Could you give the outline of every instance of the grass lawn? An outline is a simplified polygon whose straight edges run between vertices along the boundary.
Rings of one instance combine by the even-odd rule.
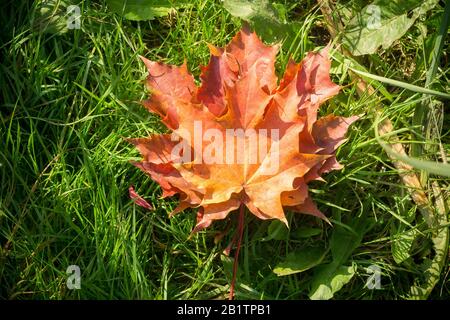
[[[200,299],[227,298],[233,258],[220,255],[231,239],[232,231],[220,242],[214,244],[214,236],[226,227],[226,221],[218,221],[206,230],[188,238],[195,223],[195,210],[188,210],[170,219],[168,215],[178,204],[176,197],[162,199],[160,187],[129,162],[140,159],[139,152],[124,139],[168,131],[158,117],[148,112],[138,103],[148,96],[144,83],[147,72],[138,55],[179,66],[185,59],[189,69],[199,81],[200,66],[209,63],[208,43],[223,47],[241,27],[241,20],[230,15],[219,0],[196,0],[168,16],[149,21],[129,21],[110,11],[104,1],[78,1],[82,14],[81,29],[51,32],[39,21],[40,1],[10,1],[1,11],[0,118],[0,299]],[[236,288],[236,299],[307,299],[314,285],[339,271],[345,275],[350,267],[355,273],[333,296],[337,299],[403,299],[411,296],[411,286],[426,287],[427,270],[436,254],[434,245],[439,234],[448,234],[448,222],[432,227],[427,224],[389,156],[376,139],[376,107],[381,108],[381,117],[388,117],[407,152],[415,145],[423,146],[420,157],[443,162],[450,154],[450,116],[448,105],[434,112],[426,126],[428,134],[423,135],[414,124],[417,105],[423,101],[423,94],[379,82],[372,82],[376,92],[358,94],[356,81],[350,79],[336,52],[332,67],[332,80],[344,87],[339,95],[321,106],[320,115],[332,113],[341,116],[364,115],[349,129],[347,142],[338,149],[337,158],[345,167],[324,176],[326,182],[310,183],[312,197],[334,226],[328,225],[315,217],[287,212],[290,230],[277,222],[259,220],[247,214]],[[424,87],[431,54],[446,4],[442,1],[389,48],[357,59],[370,73]],[[298,62],[310,51],[325,46],[331,39],[316,1],[285,1],[287,17],[301,24],[294,47],[283,46],[277,60],[277,74],[282,75],[290,55]],[[289,257],[314,245],[329,249],[318,266],[291,275],[279,276],[273,270]],[[431,211],[446,221],[448,216],[449,179],[431,174],[422,186],[432,205]],[[439,262],[442,267],[429,297],[433,299],[450,299],[449,258]],[[435,77],[434,90],[448,92],[449,61],[447,37]],[[69,290],[66,284],[70,264],[79,266],[81,273],[81,290]],[[148,211],[132,203],[127,192],[130,185],[154,206],[155,211]],[[371,275],[369,266],[380,271],[381,288],[371,290],[366,284]],[[235,213],[229,217],[235,223]]]

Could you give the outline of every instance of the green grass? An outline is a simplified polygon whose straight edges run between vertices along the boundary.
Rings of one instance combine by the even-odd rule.
[[[230,237],[217,244],[213,242],[215,233],[225,228],[225,222],[217,222],[208,230],[188,238],[195,223],[195,212],[191,209],[169,220],[168,214],[177,204],[177,198],[161,199],[159,187],[128,161],[139,158],[137,151],[123,139],[166,131],[157,117],[150,114],[138,103],[147,96],[144,86],[146,71],[138,56],[179,65],[186,59],[190,70],[198,79],[199,65],[208,63],[209,53],[206,43],[224,46],[240,27],[241,22],[227,14],[219,1],[195,0],[193,4],[168,17],[148,22],[132,22],[108,11],[103,1],[81,1],[82,30],[69,30],[64,34],[42,32],[36,24],[38,1],[11,1],[0,13],[2,19],[0,81],[1,106],[0,115],[0,299],[203,299],[225,297],[229,289],[230,261],[220,257]],[[278,277],[272,271],[289,253],[312,244],[332,245],[334,231],[346,229],[355,234],[343,264],[357,263],[357,275],[334,296],[339,299],[401,299],[407,296],[410,288],[423,274],[421,263],[432,257],[431,230],[423,221],[391,161],[375,138],[374,119],[369,106],[377,99],[373,96],[358,97],[355,84],[345,76],[334,74],[333,79],[346,87],[339,95],[321,108],[321,114],[334,113],[340,115],[366,114],[349,129],[348,140],[338,151],[337,158],[346,168],[325,176],[327,183],[312,183],[311,191],[320,208],[334,222],[334,228],[312,217],[287,213],[291,227],[275,240],[265,240],[272,224],[247,215],[237,287],[237,298],[306,299],[316,268],[292,276]],[[438,30],[443,9],[437,6],[427,21],[431,36],[423,41],[417,40],[418,29],[414,28],[392,48],[363,59],[362,63],[372,73],[424,87],[429,58],[425,59],[433,47],[433,32]],[[290,15],[299,21],[307,21],[299,32],[299,46],[280,53],[277,65],[280,74],[291,53],[297,62],[309,51],[328,42],[320,13],[311,1],[297,6],[290,0]],[[412,124],[415,107],[423,97],[419,94],[392,87],[386,87],[394,99],[386,102],[384,114],[391,119],[402,141],[408,146],[417,141],[418,131]],[[393,247],[401,244],[398,236],[412,229],[418,230],[407,259],[398,265],[393,258]],[[442,117],[441,130],[435,130],[433,142],[439,141],[447,157],[450,149],[450,119],[448,112]],[[364,286],[368,277],[366,267],[377,264],[382,270],[382,290],[369,290]],[[445,299],[450,297],[448,262],[430,298]],[[69,290],[66,286],[68,265],[79,265],[82,274],[81,290]],[[130,184],[155,206],[156,210],[150,212],[134,205],[127,195]],[[437,90],[448,91],[448,54],[444,54],[437,78]],[[320,234],[302,239],[295,231],[301,226],[320,228]],[[448,180],[432,175],[429,182],[438,181],[443,192],[450,192]],[[322,263],[331,262],[330,252]],[[438,154],[434,147],[427,156]],[[412,73],[404,66],[414,65]]]

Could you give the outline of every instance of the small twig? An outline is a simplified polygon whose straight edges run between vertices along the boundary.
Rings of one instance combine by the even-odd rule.
[[[237,233],[239,235],[239,239],[237,243],[237,247],[236,249],[235,256],[233,264],[233,272],[230,290],[229,300],[233,300],[234,296],[234,291],[237,273],[239,254],[242,241],[243,232],[244,228],[245,212],[245,207],[242,203],[239,210],[238,224]]]

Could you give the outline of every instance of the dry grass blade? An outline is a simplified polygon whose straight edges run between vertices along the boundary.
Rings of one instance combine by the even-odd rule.
[[[414,202],[418,207],[422,215],[429,225],[432,221],[433,214],[430,203],[417,175],[414,173],[413,168],[409,165],[388,154],[394,165],[398,170],[403,184],[407,187]],[[390,138],[389,146],[396,152],[402,155],[406,155],[406,151],[396,135],[391,133],[394,131],[393,125],[389,118],[385,117],[379,124],[377,129],[381,136],[389,134]],[[332,9],[327,0],[318,0],[320,8],[326,22],[329,33],[334,38],[338,35],[340,30],[343,29],[341,23],[333,21],[332,14]],[[374,95],[376,90],[356,73],[349,71],[350,76],[356,83],[358,95],[367,94]],[[381,117],[381,110],[379,106],[375,106],[372,111],[376,117]],[[341,48],[342,53],[348,57],[352,57],[352,55],[349,51],[342,47]]]

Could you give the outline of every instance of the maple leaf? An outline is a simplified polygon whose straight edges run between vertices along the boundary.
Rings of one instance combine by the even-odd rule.
[[[198,208],[196,231],[209,226],[215,220],[224,219],[232,211],[246,206],[252,214],[262,219],[277,219],[287,224],[284,207],[297,212],[313,215],[326,220],[309,196],[307,183],[313,180],[320,180],[322,174],[341,168],[335,157],[336,148],[345,141],[345,134],[350,124],[357,120],[357,116],[347,118],[330,115],[317,119],[318,108],[322,103],[338,93],[341,88],[330,80],[329,72],[331,63],[328,57],[329,46],[317,53],[310,53],[298,64],[291,60],[278,85],[274,67],[278,46],[266,46],[248,27],[244,27],[224,49],[209,45],[211,55],[209,64],[201,70],[201,84],[198,88],[185,63],[181,66],[167,65],[141,57],[149,72],[146,85],[152,96],[142,104],[151,112],[159,115],[172,134],[153,135],[147,138],[128,139],[142,153],[143,161],[133,163],[161,186],[164,197],[180,194],[180,204],[171,214],[175,214],[189,207]]]

